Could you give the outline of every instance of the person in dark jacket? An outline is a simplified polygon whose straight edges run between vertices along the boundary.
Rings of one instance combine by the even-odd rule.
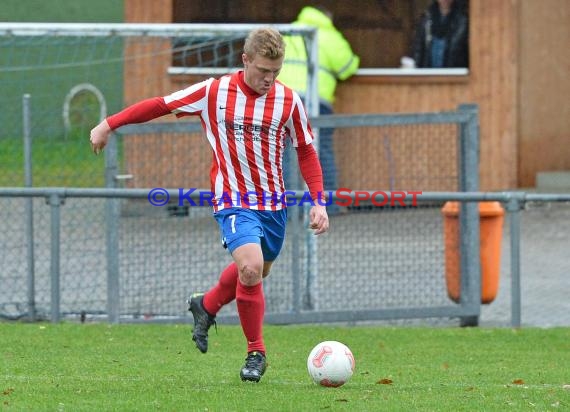
[[[461,68],[469,66],[468,36],[468,19],[457,0],[434,0],[423,14],[417,27],[413,43],[413,57],[416,68]]]

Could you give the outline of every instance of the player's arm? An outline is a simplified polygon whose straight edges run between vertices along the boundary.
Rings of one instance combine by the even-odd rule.
[[[149,121],[167,114],[171,113],[166,104],[163,97],[154,97],[136,103],[126,108],[120,112],[106,118],[91,130],[90,135],[90,140],[93,152],[98,155],[103,149],[107,143],[110,133],[114,130],[120,127],[128,124],[141,123]]]
[[[324,193],[322,169],[315,149],[312,144],[298,146],[296,150],[301,173],[309,189],[310,195],[316,205],[311,208],[310,215],[310,227],[315,230],[316,235],[326,232],[329,226],[328,216],[324,204]],[[321,199],[323,202],[319,202]]]
[[[301,174],[307,185],[312,199],[316,203],[319,199],[323,197],[323,184],[322,169],[315,149],[312,144],[308,144],[297,147],[296,150]]]

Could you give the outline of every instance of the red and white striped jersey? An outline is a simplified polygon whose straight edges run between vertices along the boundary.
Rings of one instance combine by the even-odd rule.
[[[210,177],[211,189],[214,194],[213,203],[215,211],[234,206],[260,210],[278,210],[284,207],[281,201],[275,202],[270,200],[273,196],[280,201],[285,191],[282,170],[282,161],[286,138],[289,136],[294,147],[310,144],[313,140],[313,135],[302,100],[296,92],[277,81],[267,94],[259,95],[246,85],[243,79],[243,70],[217,79],[211,78],[164,97],[168,109],[178,117],[193,115],[200,116],[203,127],[213,151],[213,157]]]

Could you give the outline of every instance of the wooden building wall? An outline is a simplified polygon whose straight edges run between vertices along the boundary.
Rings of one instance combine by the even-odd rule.
[[[397,77],[357,77],[339,86],[336,108],[338,112],[352,113],[375,112],[381,113],[402,112],[421,112],[455,110],[460,103],[477,103],[480,107],[480,136],[481,140],[480,161],[480,182],[482,191],[517,187],[517,136],[516,132],[517,110],[517,62],[516,1],[477,0],[470,3],[470,73],[468,78],[437,77],[433,78]]]
[[[553,171],[570,170],[570,0],[544,0],[542,1],[521,1],[520,23],[519,118],[519,184],[523,187],[531,187],[535,185],[536,173],[542,171]]]
[[[501,190],[521,186],[532,185],[535,173],[541,169],[569,167],[568,144],[568,86],[568,14],[570,3],[565,0],[546,0],[549,6],[542,7],[543,2],[528,2],[520,0],[471,0],[469,4],[470,26],[470,74],[466,77],[406,77],[356,76],[339,86],[335,108],[336,113],[378,113],[443,111],[454,110],[461,103],[477,103],[480,107],[481,164],[480,169],[481,190]],[[359,180],[367,168],[373,168],[383,160],[370,156],[361,162],[355,162],[355,149],[366,152],[366,139],[378,139],[372,136],[358,136],[360,144],[349,144],[352,135],[344,135],[336,133],[337,151],[341,184],[356,189],[370,184],[385,188],[384,182]],[[127,103],[150,96],[164,94],[185,86],[186,78],[167,75],[166,70],[171,60],[164,56],[164,61],[150,66],[137,68],[149,79],[157,77],[161,81],[142,84],[126,84]],[[148,0],[125,0],[126,22],[173,22],[173,7],[177,1],[190,7],[198,1],[163,0],[159,2]],[[253,18],[260,17],[260,21],[266,21],[274,11],[253,7]],[[390,1],[383,3],[393,12],[402,16],[410,12],[400,9],[397,2]],[[404,158],[414,163],[414,147],[406,149]],[[419,173],[434,164],[423,160],[415,172]],[[348,28],[346,36],[362,36],[356,28]],[[212,9],[225,10],[219,1],[212,0]],[[355,163],[364,169],[355,171]],[[395,41],[393,33],[386,38]],[[380,2],[369,2],[377,7]],[[332,2],[335,6],[345,2]],[[397,133],[392,136],[399,141]],[[291,20],[283,18],[282,23]]]

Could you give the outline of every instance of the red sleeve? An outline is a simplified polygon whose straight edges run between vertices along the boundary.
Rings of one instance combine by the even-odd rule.
[[[323,178],[321,166],[315,149],[311,143],[307,145],[303,145],[296,148],[299,165],[301,173],[308,187],[312,199],[316,201],[320,198],[324,200]]]
[[[112,130],[114,130],[124,125],[136,123],[142,123],[165,115],[171,113],[167,107],[162,97],[153,97],[136,103],[126,108],[120,112],[110,116],[106,119]]]

